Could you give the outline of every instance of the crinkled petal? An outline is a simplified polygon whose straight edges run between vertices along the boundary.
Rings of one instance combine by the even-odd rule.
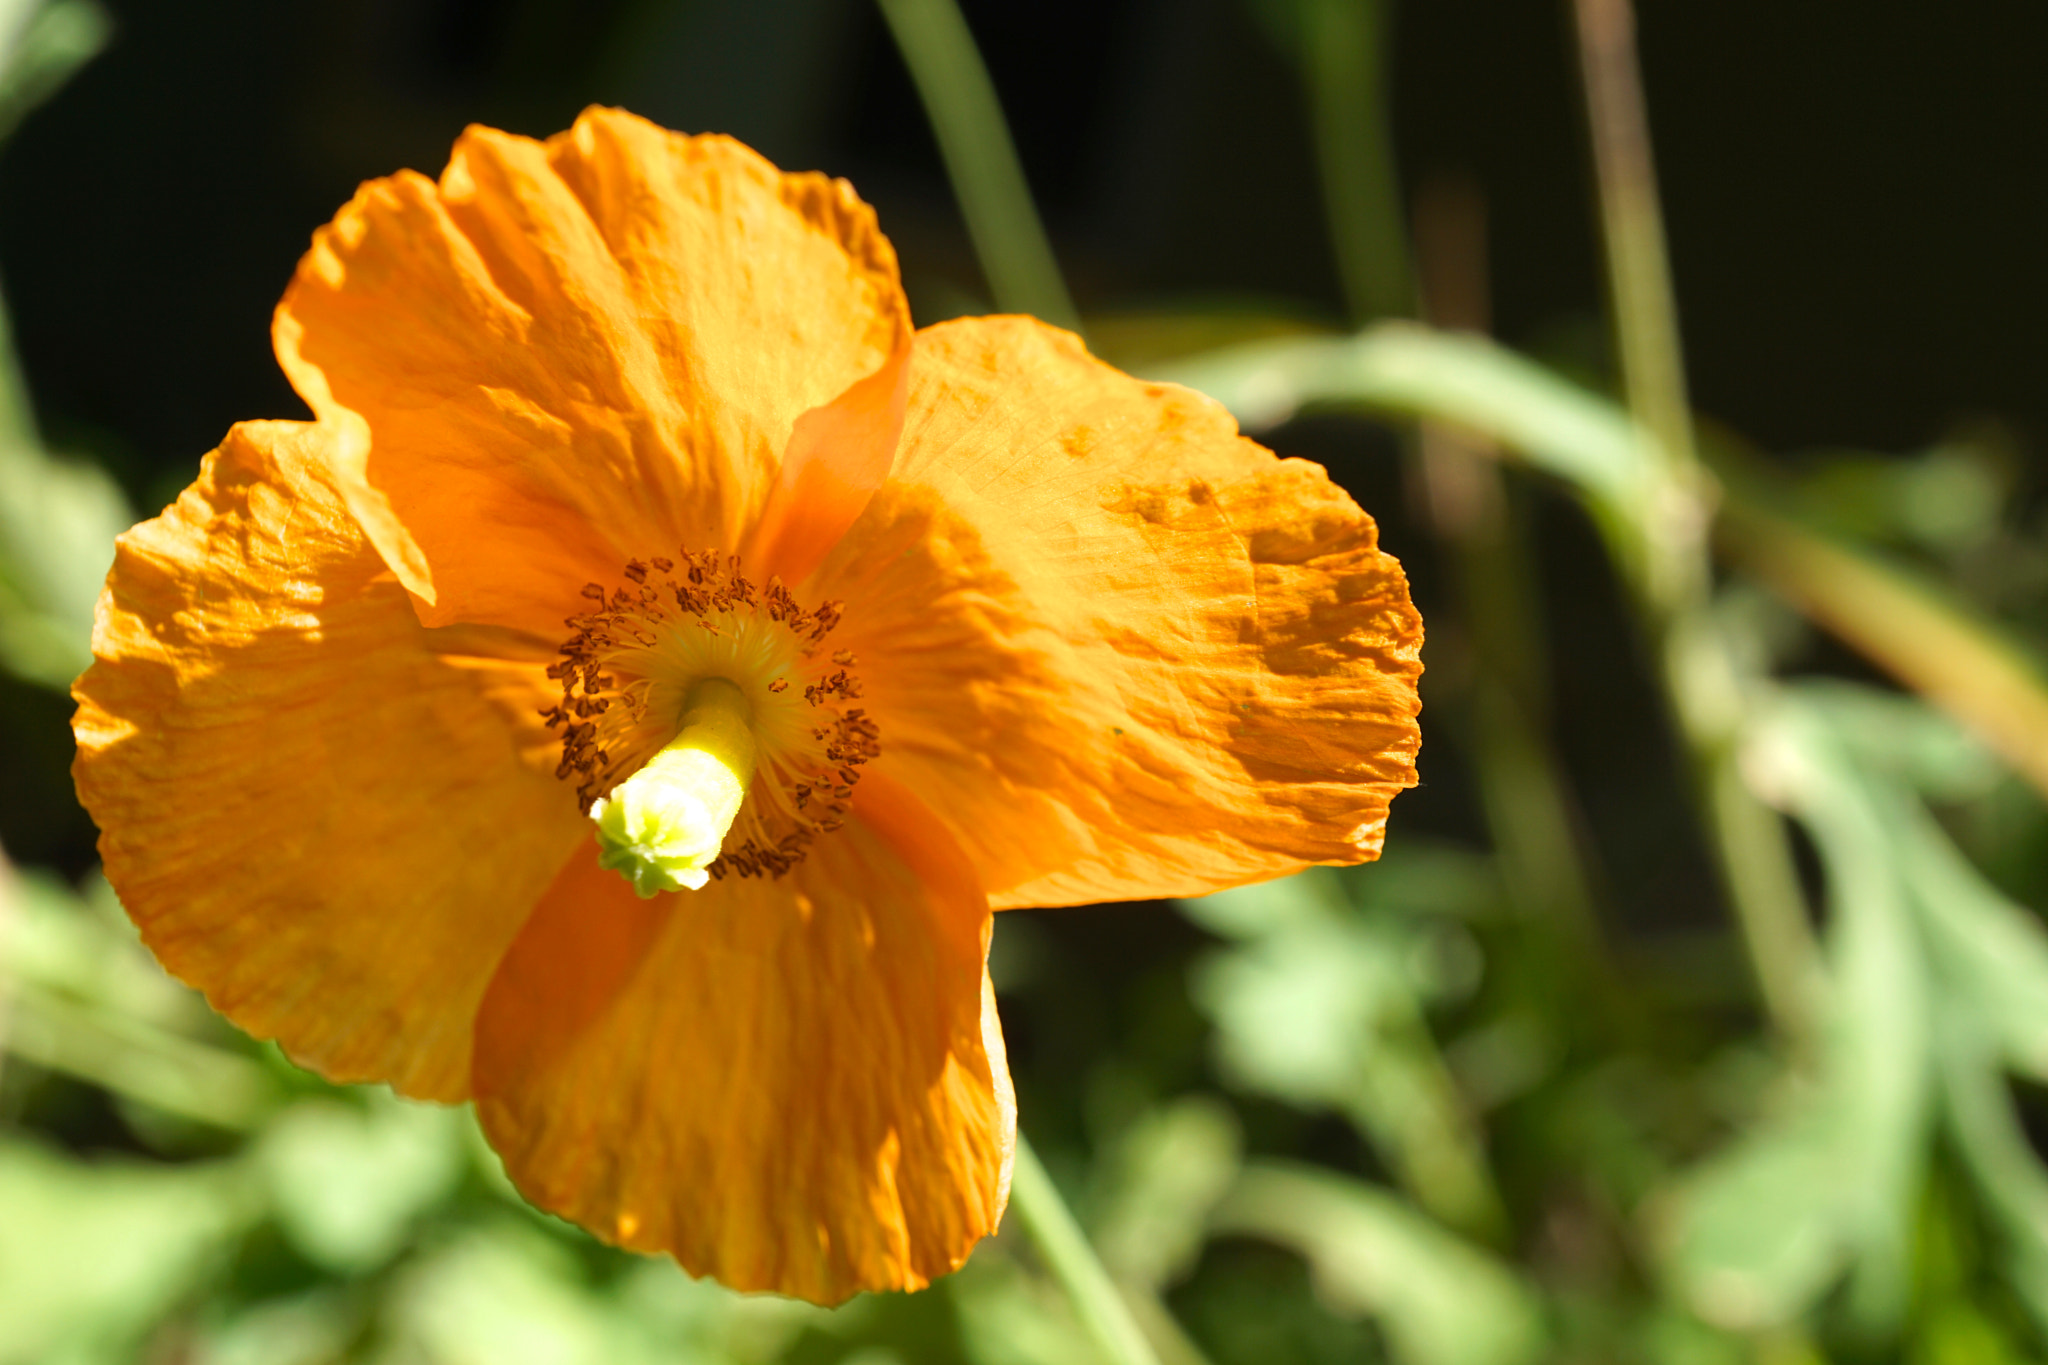
[[[473,1019],[497,960],[588,825],[551,769],[556,757],[532,711],[550,698],[543,644],[488,629],[427,630],[326,479],[326,432],[308,423],[238,425],[172,509],[124,535],[99,608],[94,665],[77,683],[78,791],[99,825],[106,873],[158,959],[247,1031],[278,1040],[296,1060],[336,1080],[385,1080],[412,1096],[453,1101],[468,1093]]]
[[[848,185],[816,175],[786,175],[730,138],[676,136],[621,111],[594,109],[546,144],[474,126],[464,134],[438,184],[411,172],[368,183],[316,238],[276,314],[279,362],[334,437],[336,468],[349,505],[431,626],[465,620],[540,629],[558,627],[587,581],[611,582],[628,558],[737,546],[765,499],[796,421],[883,367],[909,334],[893,251]]]
[[[855,651],[883,751],[875,766],[921,794],[968,852],[997,908],[1203,893],[1321,863],[1350,863],[1377,856],[1391,796],[1414,783],[1422,628],[1397,561],[1378,550],[1375,523],[1313,463],[1277,457],[1243,437],[1221,406],[1184,388],[1140,382],[1090,358],[1076,338],[1025,318],[987,318],[942,324],[918,333],[905,427],[891,480],[819,572],[814,591],[849,604],[834,641]]]
[[[760,582],[779,577],[787,584],[802,584],[858,518],[888,476],[900,435],[906,402],[911,340],[909,336],[878,372],[854,385],[832,403],[810,411],[798,419],[771,492],[742,552],[742,561]]]
[[[672,1253],[686,1269],[743,1290],[771,1290],[829,1304],[862,1289],[915,1288],[959,1265],[1002,1214],[1014,1141],[1014,1109],[985,959],[990,913],[969,865],[919,804],[879,779],[861,784],[853,822],[816,842],[806,861],[780,879],[728,877],[704,889],[641,900],[587,848],[562,874],[507,957],[479,1018],[475,1087],[485,1131],[526,1197],[628,1248]]]

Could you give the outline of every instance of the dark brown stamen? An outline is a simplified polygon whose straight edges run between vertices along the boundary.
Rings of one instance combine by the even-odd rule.
[[[841,709],[862,694],[853,652],[839,649],[820,659],[822,643],[842,619],[841,603],[827,602],[806,610],[777,578],[760,588],[741,574],[735,557],[682,549],[675,560],[662,556],[628,560],[621,572],[625,583],[610,588],[591,582],[580,593],[593,607],[565,618],[571,633],[545,674],[562,685],[561,701],[539,712],[563,745],[556,777],[575,781],[579,805],[586,811],[641,765],[669,736],[650,736],[660,725],[645,719],[648,689],[659,672],[661,642],[688,628],[743,638],[763,620],[788,633],[792,653],[805,662],[802,701],[815,712],[807,729],[818,748],[767,756],[722,855],[706,869],[713,876],[780,876],[800,862],[817,836],[843,827],[860,767],[879,753],[879,730],[860,708]],[[777,675],[765,684],[765,693],[779,695],[790,690],[791,678]],[[667,679],[682,686],[693,679]]]

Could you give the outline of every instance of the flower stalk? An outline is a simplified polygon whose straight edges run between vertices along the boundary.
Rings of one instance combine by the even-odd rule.
[[[946,161],[952,185],[998,307],[1025,311],[1078,332],[1080,321],[1032,201],[992,85],[955,0],[879,0],[915,81]],[[1159,1359],[1020,1128],[1016,1133],[1010,1206],[1084,1325],[1115,1365],[1157,1365]]]
[[[1031,314],[1049,323],[1079,332],[1080,321],[1033,200],[991,80],[964,19],[954,0],[880,0],[880,7],[926,108],[956,197],[997,308]]]
[[[1350,314],[1356,323],[1409,314],[1414,306],[1411,267],[1404,234],[1387,108],[1386,59],[1389,26],[1386,0],[1313,0],[1302,8],[1301,58],[1310,101],[1321,182],[1332,245]]]
[[[1160,1365],[1158,1358],[1116,1286],[1073,1217],[1022,1131],[1017,1136],[1010,1206],[1050,1272],[1065,1291],[1077,1317],[1114,1365]]]
[[[1655,634],[1679,726],[1691,751],[1715,854],[1755,972],[1765,1009],[1787,1037],[1799,1043],[1811,1032],[1811,996],[1822,971],[1782,821],[1751,794],[1738,769],[1738,743],[1747,686],[1707,608],[1710,582],[1705,540],[1712,490],[1698,463],[1684,378],[1683,353],[1649,140],[1630,0],[1573,0],[1600,202],[1611,312],[1628,406],[1663,471],[1666,496],[1650,507],[1656,523],[1637,527],[1635,570],[1637,591]]]

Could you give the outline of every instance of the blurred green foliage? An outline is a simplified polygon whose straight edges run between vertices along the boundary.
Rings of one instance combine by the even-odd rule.
[[[112,537],[134,520],[115,482],[91,464],[60,459],[41,449],[0,302],[0,669],[34,683],[61,689],[90,661],[90,630],[97,587],[112,559]],[[0,139],[98,50],[107,37],[107,20],[91,0],[7,0],[0,4]]]
[[[1433,615],[1428,767],[1447,748],[1481,771],[1488,839],[1450,844],[1392,830],[1380,864],[1312,873],[1166,908],[1199,943],[1175,978],[1129,983],[1130,1047],[1077,1068],[1058,1091],[1025,1076],[1025,1111],[1094,1243],[1164,1365],[1389,1360],[1405,1365],[2040,1360],[2048,1343],[2048,1174],[2035,1145],[2048,1073],[2048,933],[2027,900],[2046,892],[2048,697],[2037,658],[2048,623],[2048,535],[2028,503],[2019,438],[1981,423],[1907,455],[1840,450],[1769,462],[1728,432],[1704,432],[1709,474],[1682,478],[1625,409],[1576,369],[1408,320],[1340,334],[1278,311],[1185,307],[1087,319],[1105,355],[1216,395],[1256,434],[1311,415],[1403,429],[1462,607]],[[150,962],[104,882],[0,864],[0,1365],[685,1362],[1024,1365],[1100,1358],[1034,1251],[1010,1228],[928,1293],[868,1297],[833,1312],[731,1293],[604,1247],[519,1202],[467,1114],[323,1084],[233,1031]],[[1739,917],[1652,943],[1615,932],[1606,881],[1545,726],[1540,637],[1499,612],[1533,568],[1513,510],[1540,486],[1576,500],[1637,605],[1644,652],[1668,636],[1673,713],[1711,714],[1744,794],[1796,828],[1792,923]],[[102,469],[46,449],[0,330],[0,668],[24,686],[60,693],[86,660],[93,601],[130,507]],[[1411,293],[1383,137],[1344,121],[1376,117],[1377,97],[1343,87],[1344,70],[1378,62],[1379,6],[1359,0],[1260,0],[1255,13],[1301,74],[1324,175],[1354,316],[1400,312]],[[0,137],[94,53],[109,27],[90,0],[0,2]],[[1043,921],[1019,914],[999,923],[996,968],[1005,997],[1083,1007]],[[1668,595],[1687,516],[1712,525],[1727,562],[1692,609]],[[1001,130],[983,82],[965,81],[949,162]],[[982,217],[975,233],[1043,249],[1038,228]],[[1691,821],[1727,811],[1678,782],[1669,799]],[[1865,659],[1820,643],[1795,612],[1836,632]],[[1065,302],[1038,260],[1015,276]],[[899,24],[949,7],[903,0]],[[1015,193],[1014,158],[991,194]]]

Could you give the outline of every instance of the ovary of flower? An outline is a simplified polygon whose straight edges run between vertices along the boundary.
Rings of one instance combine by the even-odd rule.
[[[589,815],[596,824],[601,867],[623,874],[643,899],[662,892],[702,888],[753,779],[757,756],[750,705],[738,686],[722,677],[700,681],[689,693],[677,736],[626,781],[592,804]]]

